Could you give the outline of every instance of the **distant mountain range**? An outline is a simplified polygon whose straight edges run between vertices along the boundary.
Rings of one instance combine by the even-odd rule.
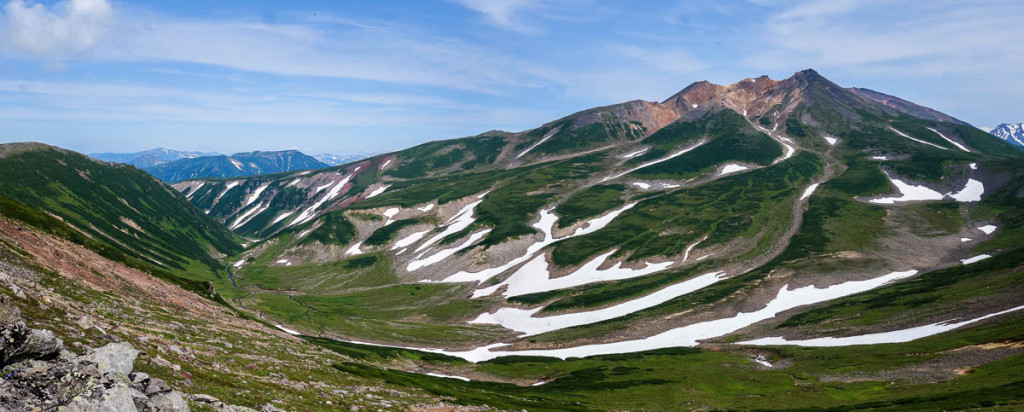
[[[232,155],[222,155],[188,158],[141,168],[158,179],[168,182],[176,182],[184,180],[200,178],[225,178],[278,173],[299,170],[317,169],[329,167],[329,165],[296,150],[240,153]]]
[[[1002,124],[990,131],[991,134],[1017,146],[1024,147],[1024,124],[1020,123],[1015,123],[1011,124]]]
[[[154,149],[133,153],[93,153],[88,155],[92,158],[105,161],[129,164],[142,168],[149,167],[182,159],[187,159],[205,156],[216,156],[220,153],[213,152],[181,151],[163,148],[156,148]]]
[[[367,158],[371,155],[353,154],[347,154],[337,155],[325,153],[313,155],[311,156],[318,160],[330,166],[342,165]]]

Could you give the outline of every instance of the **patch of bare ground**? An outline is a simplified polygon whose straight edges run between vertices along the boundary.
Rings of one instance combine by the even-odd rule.
[[[980,366],[1012,356],[1024,353],[1024,342],[1014,342],[1003,344],[971,345],[948,351],[940,352],[938,358],[897,368],[882,371],[839,374],[824,374],[818,377],[823,381],[830,382],[887,381],[916,384],[934,383],[948,381],[960,376],[971,373]]]

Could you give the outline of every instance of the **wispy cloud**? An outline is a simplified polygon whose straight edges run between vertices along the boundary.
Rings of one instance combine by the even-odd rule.
[[[817,0],[797,2],[770,17],[762,26],[765,49],[747,60],[753,66],[768,69],[788,67],[794,60],[813,67],[878,70],[890,65],[893,70],[915,71],[921,75],[933,75],[977,69],[984,65],[1003,64],[1019,66],[1022,59],[1019,41],[1024,38],[1024,25],[1019,25],[1019,17],[1024,11],[1024,3],[1004,1],[984,1],[960,2],[943,1],[906,3],[888,1]]]

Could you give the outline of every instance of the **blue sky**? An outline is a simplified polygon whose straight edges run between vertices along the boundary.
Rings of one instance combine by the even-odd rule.
[[[308,2],[246,1],[0,0],[0,142],[39,141],[85,152],[108,151],[131,152],[155,147],[224,152],[295,149],[311,152],[351,153],[392,151],[432,140],[474,135],[492,129],[520,131],[583,109],[635,99],[662,100],[690,83],[704,79],[724,85],[764,73],[777,80],[809,67],[841,85],[871,88],[929,106],[982,127],[1024,120],[1024,33],[1022,1],[749,0],[616,2],[591,0],[312,1]]]

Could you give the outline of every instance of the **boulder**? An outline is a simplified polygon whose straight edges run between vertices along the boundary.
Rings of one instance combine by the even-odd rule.
[[[111,372],[115,372],[127,376],[131,373],[136,358],[139,353],[130,343],[124,342],[112,343],[96,349],[82,358],[95,362],[102,375]]]

